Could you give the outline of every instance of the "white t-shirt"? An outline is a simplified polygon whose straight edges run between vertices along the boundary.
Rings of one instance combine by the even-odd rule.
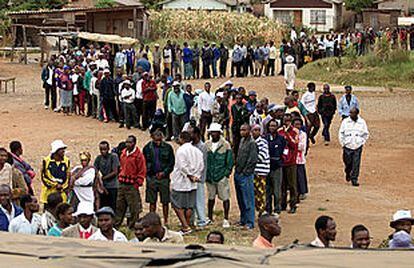
[[[126,89],[128,88],[123,88],[121,92],[122,102],[126,103],[131,104],[134,102],[135,96],[135,90],[132,88]]]
[[[95,233],[88,238],[88,240],[99,241],[109,241],[102,233],[100,229],[98,229]],[[113,235],[113,241],[118,242],[128,242],[128,240],[125,236],[125,235],[118,231],[114,229],[113,230],[114,234]]]
[[[139,79],[141,80],[137,81],[136,85],[136,89],[135,94],[136,99],[143,99],[142,90],[142,85],[143,79]]]
[[[316,97],[315,92],[310,92],[308,91],[304,93],[301,99],[301,101],[304,106],[309,113],[315,113],[316,111]]]

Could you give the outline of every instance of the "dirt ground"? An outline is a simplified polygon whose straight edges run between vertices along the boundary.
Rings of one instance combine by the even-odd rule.
[[[406,91],[396,92],[357,92],[361,105],[361,115],[367,122],[371,135],[363,153],[360,181],[362,185],[356,189],[345,182],[341,157],[341,149],[337,141],[337,133],[340,121],[336,116],[332,128],[333,141],[329,147],[323,145],[322,138],[318,135],[317,144],[312,146],[308,157],[307,168],[310,190],[309,198],[301,203],[296,215],[281,214],[282,235],[273,241],[278,245],[283,245],[298,239],[302,242],[308,242],[314,239],[314,221],[319,215],[326,214],[331,216],[336,220],[338,232],[336,245],[345,247],[350,245],[350,230],[356,224],[364,224],[370,229],[373,240],[372,246],[376,246],[392,231],[389,227],[390,216],[398,209],[414,209],[414,167],[412,159],[414,159],[414,92]],[[90,150],[96,157],[99,141],[105,139],[114,145],[125,139],[128,134],[138,135],[138,145],[142,148],[149,139],[149,135],[139,130],[119,129],[117,123],[104,124],[92,119],[75,116],[67,117],[43,109],[43,93],[40,80],[40,67],[33,65],[26,66],[0,61],[0,77],[13,75],[17,77],[17,93],[0,94],[0,146],[7,147],[9,142],[16,139],[24,143],[25,157],[38,171],[43,156],[47,155],[50,149],[50,143],[55,139],[63,139],[68,145],[67,153],[73,164],[78,162],[77,154],[82,150]],[[267,96],[271,102],[282,103],[284,88],[282,78],[255,78],[233,79],[236,86],[244,86],[249,90],[256,90],[260,96]],[[258,231],[241,231],[235,227],[224,231],[227,245],[250,245]],[[221,230],[222,213],[217,213],[216,222],[204,230],[201,230],[186,238],[187,242],[203,242],[208,231],[215,229]],[[233,187],[232,186],[231,221],[238,221],[238,210]],[[204,80],[190,81],[196,89],[201,87]],[[174,230],[178,223],[174,214],[170,212]],[[40,187],[40,180],[37,176],[35,183],[38,194]],[[222,83],[222,80],[211,80],[214,87]],[[221,211],[221,204],[216,208]]]

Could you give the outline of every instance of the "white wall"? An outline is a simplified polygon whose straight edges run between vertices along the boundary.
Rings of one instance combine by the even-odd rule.
[[[213,0],[174,0],[163,5],[162,8],[165,9],[198,9],[217,10],[229,10],[229,8],[226,4]]]
[[[333,4],[333,7],[329,9],[313,8],[270,8],[270,4],[266,4],[264,10],[264,12],[265,16],[271,19],[275,19],[274,16],[274,11],[277,10],[287,10],[285,11],[292,10],[290,11],[298,10],[302,10],[302,23],[304,26],[311,27],[315,29],[320,32],[329,32],[329,30],[333,29],[335,25],[334,22],[336,15],[335,7]],[[311,10],[326,10],[326,24],[324,25],[320,25],[310,24],[310,16]]]

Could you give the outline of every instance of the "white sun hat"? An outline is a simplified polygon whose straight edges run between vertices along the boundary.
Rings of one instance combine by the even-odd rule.
[[[56,140],[51,143],[51,154],[55,153],[60,149],[66,149],[67,147],[67,145],[62,142],[64,141],[60,140]]]
[[[210,132],[218,132],[223,133],[222,128],[222,126],[220,124],[216,123],[212,123],[208,129],[207,131]]]
[[[83,214],[88,215],[93,215],[95,214],[94,210],[94,206],[92,202],[88,202],[84,201],[79,203],[77,209],[75,213],[73,213],[73,216],[77,216],[76,217]]]
[[[392,220],[390,223],[390,227],[394,227],[397,222],[400,221],[404,220],[409,221],[412,223],[410,224],[414,224],[414,218],[413,218],[411,213],[410,210],[399,210],[393,215]]]

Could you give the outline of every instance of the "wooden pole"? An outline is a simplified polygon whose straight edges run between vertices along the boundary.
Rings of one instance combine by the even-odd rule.
[[[27,58],[27,39],[26,30],[26,26],[24,26],[22,27],[23,31],[23,38],[24,54],[24,63],[26,64],[28,63]]]
[[[137,20],[137,10],[135,7],[133,10],[133,36],[134,38],[138,38]]]
[[[17,31],[16,26],[12,26],[12,41],[11,56],[11,62],[13,62],[14,56],[14,50],[16,41],[16,37]]]

